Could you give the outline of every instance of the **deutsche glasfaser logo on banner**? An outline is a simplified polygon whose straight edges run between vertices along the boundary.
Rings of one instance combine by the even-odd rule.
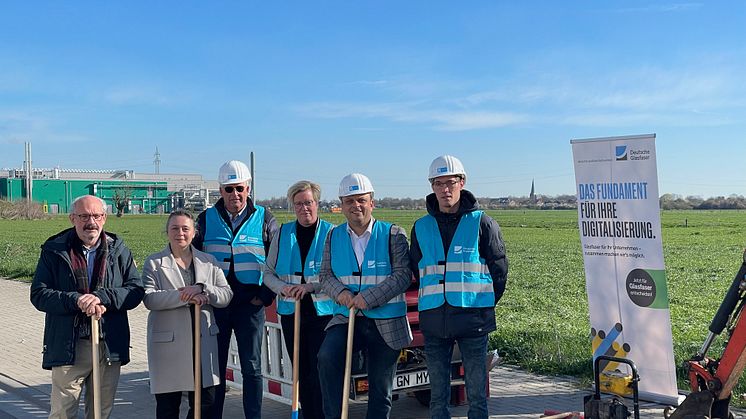
[[[620,146],[616,146],[615,155],[616,161],[642,161],[651,159],[651,150],[649,149],[630,148],[626,145],[622,145]]]
[[[620,146],[616,146],[616,151],[615,153],[616,161],[624,161],[628,160],[627,147],[626,145],[622,145]]]

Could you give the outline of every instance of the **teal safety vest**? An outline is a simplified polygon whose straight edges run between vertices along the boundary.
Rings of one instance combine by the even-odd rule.
[[[391,224],[375,220],[370,237],[361,265],[359,267],[347,228],[347,223],[334,228],[331,233],[331,267],[334,274],[347,288],[355,294],[368,288],[375,287],[387,278],[391,273],[390,253],[389,244]],[[370,318],[379,319],[397,318],[406,315],[406,305],[404,294],[400,294],[381,306],[363,311],[364,315]],[[349,310],[343,306],[338,306],[335,313],[349,316]]]
[[[482,211],[473,211],[462,215],[448,250],[448,255],[444,255],[443,244],[436,220],[432,215],[426,215],[415,222],[415,233],[423,256],[418,264],[420,280],[418,309],[422,311],[440,307],[446,300],[451,306],[467,308],[491,307],[496,304],[491,275],[484,259],[479,256],[479,230]]]
[[[204,240],[204,251],[215,256],[221,269],[222,269],[227,278],[232,261],[234,273],[238,281],[244,284],[261,285],[263,276],[262,267],[265,262],[265,250],[262,238],[265,211],[262,206],[255,205],[256,211],[245,221],[234,235],[231,226],[224,221],[214,206],[206,211],[206,230]]]
[[[296,236],[297,221],[282,224],[279,236],[277,263],[275,267],[275,271],[280,279],[289,284],[301,284],[301,278],[305,278],[306,283],[319,283],[318,273],[321,266],[326,237],[333,225],[327,221],[319,220],[314,237],[305,260],[305,265],[301,267],[301,255]],[[332,315],[337,304],[324,293],[312,293],[311,296],[318,316]],[[289,315],[295,312],[295,299],[278,294],[277,312],[282,315]]]

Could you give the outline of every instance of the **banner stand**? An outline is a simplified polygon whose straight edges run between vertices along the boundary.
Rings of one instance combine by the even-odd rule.
[[[571,140],[575,170],[578,213],[578,223],[583,254],[591,327],[591,346],[594,360],[600,354],[629,359],[635,363],[640,375],[639,390],[642,399],[676,406],[685,398],[678,395],[666,279],[662,246],[655,140],[655,134]],[[603,370],[627,370],[628,366],[612,363],[602,364]]]

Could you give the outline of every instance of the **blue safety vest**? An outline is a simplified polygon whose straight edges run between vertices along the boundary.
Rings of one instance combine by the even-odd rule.
[[[306,283],[319,283],[318,273],[321,266],[326,237],[333,225],[327,221],[319,220],[314,237],[305,260],[305,266],[301,267],[301,255],[296,236],[297,221],[282,224],[279,236],[277,263],[275,267],[275,271],[280,279],[289,284],[301,284],[301,277],[305,279]],[[324,293],[312,293],[311,297],[318,316],[330,315],[334,313],[336,303]],[[289,315],[295,312],[295,299],[278,294],[277,312],[282,315]]]
[[[368,288],[376,286],[390,276],[391,272],[389,241],[392,224],[375,220],[370,237],[361,265],[359,265],[347,229],[347,222],[334,228],[331,234],[331,267],[334,274],[347,288],[355,294]],[[363,310],[363,314],[369,318],[380,319],[394,318],[406,315],[406,306],[404,295],[400,294],[381,306],[371,309]],[[338,306],[335,313],[349,316],[349,310],[343,306]]]
[[[491,275],[484,259],[480,257],[478,247],[480,222],[482,211],[473,211],[462,215],[452,240],[447,256],[444,253],[443,244],[437,223],[433,216],[426,215],[415,222],[415,233],[423,256],[418,264],[420,280],[418,309],[422,311],[440,307],[446,300],[451,306],[467,308],[494,307],[495,299]]]
[[[232,261],[234,273],[238,281],[244,284],[261,285],[263,276],[262,267],[265,262],[265,250],[262,237],[265,211],[262,206],[255,205],[256,209],[242,225],[234,235],[230,224],[226,223],[214,206],[206,211],[206,229],[204,241],[204,251],[215,256],[221,269],[222,269],[227,278]]]

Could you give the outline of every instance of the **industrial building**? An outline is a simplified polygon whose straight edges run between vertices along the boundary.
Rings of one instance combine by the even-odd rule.
[[[12,201],[25,200],[30,193],[33,201],[42,204],[47,213],[69,213],[71,201],[80,196],[90,194],[102,198],[107,204],[109,213],[116,213],[115,198],[126,198],[128,202],[124,213],[138,214],[145,213],[150,214],[167,213],[177,208],[185,208],[200,211],[214,203],[219,197],[218,182],[204,180],[201,175],[195,174],[136,173],[132,170],[86,170],[64,169],[58,167],[53,169],[33,168],[31,187],[28,186],[27,174],[24,169],[1,169],[0,174],[0,199]]]

